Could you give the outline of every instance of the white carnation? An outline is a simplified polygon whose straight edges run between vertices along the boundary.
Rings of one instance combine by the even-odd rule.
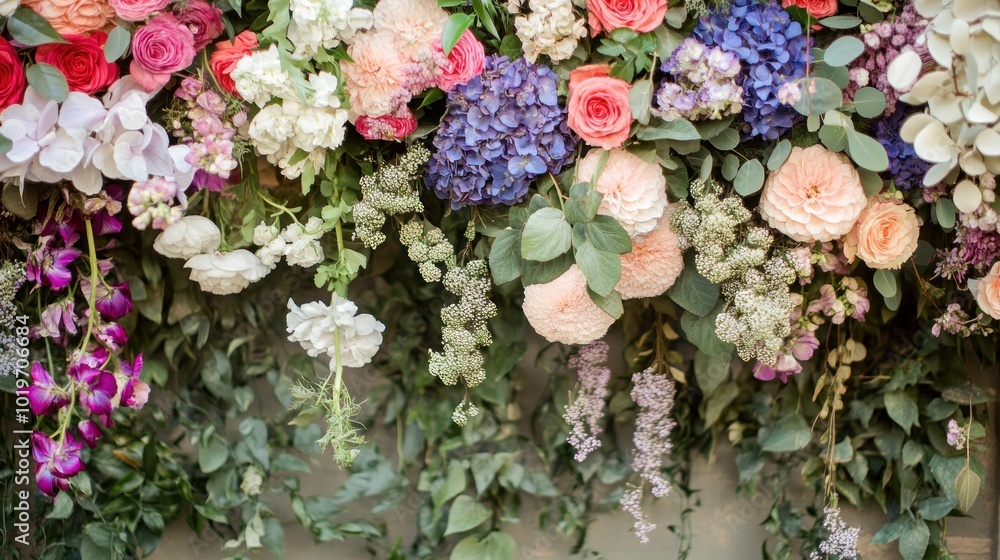
[[[263,155],[270,156],[286,150],[289,141],[295,133],[296,118],[301,107],[294,100],[287,100],[281,104],[274,104],[264,107],[254,118],[250,125],[248,133],[258,152]],[[273,162],[269,156],[269,161]]]
[[[262,263],[260,259],[245,248],[226,253],[216,252],[198,255],[190,258],[183,267],[191,269],[190,279],[198,283],[203,291],[219,295],[235,294],[242,291],[251,283],[260,280],[270,272],[270,268]]]
[[[196,255],[217,251],[221,243],[221,232],[214,222],[202,216],[193,215],[184,217],[160,233],[154,241],[153,246],[155,251],[169,258],[179,258],[188,259]]]
[[[345,135],[345,127],[348,120],[348,115],[346,111],[329,109],[313,108],[304,108],[296,122],[296,129],[294,142],[296,146],[306,152],[310,152],[318,148],[335,149],[343,142]]]
[[[275,97],[283,98],[289,89],[290,77],[282,68],[276,45],[272,44],[267,51],[256,51],[240,59],[231,75],[237,89],[243,98],[251,101],[261,108],[271,99]]]
[[[301,308],[295,304],[293,300],[288,301],[289,312],[286,317],[288,339],[301,345],[312,358],[324,354],[331,358],[331,369],[335,368],[337,357],[337,341],[339,337],[340,355],[340,364],[345,367],[360,367],[370,362],[376,353],[382,341],[382,333],[386,327],[369,314],[357,314],[358,308],[353,302],[335,295],[332,305],[315,302],[304,304]]]

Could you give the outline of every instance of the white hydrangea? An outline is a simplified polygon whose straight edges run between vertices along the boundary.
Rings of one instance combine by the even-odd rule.
[[[241,292],[253,282],[260,280],[269,273],[270,268],[262,263],[259,258],[243,248],[227,253],[216,252],[198,255],[190,258],[183,267],[191,269],[190,279],[198,283],[203,291],[219,295],[227,295]]]
[[[361,8],[352,8],[352,0],[291,0],[290,6],[292,18],[288,28],[288,37],[296,47],[292,57],[299,59],[311,59],[321,50],[333,49],[345,42],[349,42],[358,31],[370,28],[373,23],[372,12]]]
[[[533,64],[540,55],[547,55],[555,63],[570,58],[577,47],[579,39],[586,36],[586,22],[574,14],[572,0],[529,0],[528,5],[529,13],[518,15],[515,19],[516,34],[521,40],[525,58]],[[508,9],[512,14],[518,14],[522,7],[521,0],[509,0]]]
[[[310,102],[313,107],[322,108],[326,107],[333,108],[339,108],[341,105],[341,101],[337,93],[339,82],[335,75],[325,71],[309,75],[309,81],[314,90],[310,98]]]
[[[231,75],[238,91],[243,98],[254,103],[261,108],[274,97],[280,98],[289,97],[290,83],[291,79],[288,73],[282,69],[279,54],[276,45],[272,44],[267,51],[256,51],[240,59]]]
[[[293,342],[298,342],[311,358],[325,354],[331,358],[331,369],[336,368],[337,354],[337,341],[339,337],[340,355],[340,364],[344,367],[360,367],[370,362],[380,347],[385,326],[369,314],[357,314],[358,310],[357,306],[349,300],[334,295],[333,303],[329,305],[316,301],[299,306],[290,298],[288,301],[289,312],[286,317],[288,339]]]

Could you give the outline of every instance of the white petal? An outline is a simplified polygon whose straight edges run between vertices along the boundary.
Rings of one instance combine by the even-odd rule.
[[[949,40],[953,51],[957,54],[963,56],[968,52],[970,41],[970,34],[969,23],[963,19],[955,19],[951,25]]]
[[[971,180],[965,179],[956,186],[953,196],[953,202],[958,210],[965,213],[970,213],[976,211],[982,202],[982,192]]]
[[[905,90],[914,83],[919,75],[922,65],[920,57],[916,52],[911,50],[902,53],[898,56],[890,63],[887,76],[890,84],[898,90]]]
[[[61,108],[58,122],[60,126],[88,130],[92,130],[107,116],[107,111],[99,100],[78,92],[72,92],[67,97]]]
[[[73,170],[83,158],[84,152],[83,142],[85,131],[78,129],[58,128],[55,134],[55,139],[39,152],[38,160],[40,164],[56,172],[65,174]]]
[[[975,142],[975,146],[984,156],[991,157],[1000,156],[1000,134],[992,129],[983,129],[976,137]]]
[[[953,141],[949,136],[943,124],[939,122],[931,122],[916,135],[914,146],[916,154],[926,161],[934,163],[943,163],[957,157],[958,150]]]

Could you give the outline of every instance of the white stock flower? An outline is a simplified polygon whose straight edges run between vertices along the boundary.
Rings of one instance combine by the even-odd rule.
[[[320,50],[337,48],[342,42],[350,42],[358,31],[370,28],[373,23],[373,17],[370,11],[360,8],[353,8],[352,0],[292,0],[290,4],[292,19],[288,28],[288,37],[296,47],[292,57],[299,59],[310,59]]]
[[[323,71],[316,74],[310,74],[309,81],[314,90],[310,98],[310,101],[313,107],[322,108],[326,107],[337,108],[341,107],[341,101],[337,94],[337,90],[339,82],[336,76],[328,72]]]
[[[221,244],[221,232],[214,222],[203,216],[191,215],[182,218],[159,234],[153,244],[154,250],[169,258],[177,258],[188,259],[197,255],[215,252]]]
[[[191,269],[190,279],[198,283],[203,291],[219,295],[226,295],[241,292],[251,283],[260,280],[270,272],[270,268],[262,263],[259,258],[249,251],[241,248],[227,253],[216,252],[197,255],[191,258],[185,263],[184,267]]]
[[[294,139],[295,145],[304,151],[309,152],[319,148],[324,148],[330,150],[335,149],[341,145],[345,136],[348,117],[347,111],[336,109],[326,109],[309,107],[304,109],[296,122],[296,131]]]
[[[357,314],[358,308],[353,302],[335,295],[331,306],[318,302],[308,303],[299,308],[292,299],[288,300],[289,312],[286,317],[288,339],[301,345],[310,357],[317,357],[321,354],[327,354],[331,359],[331,369],[335,368],[337,357],[337,337],[339,340],[341,365],[345,367],[360,367],[370,362],[377,352],[382,340],[382,336],[385,326],[369,314]]]
[[[291,78],[282,68],[276,45],[272,44],[267,51],[257,51],[245,56],[239,60],[231,75],[237,89],[243,98],[253,102],[259,107],[263,107],[273,97],[282,97],[289,91]]]

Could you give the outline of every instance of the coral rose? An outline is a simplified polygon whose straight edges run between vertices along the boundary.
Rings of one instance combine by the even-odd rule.
[[[977,303],[984,312],[995,319],[1000,320],[1000,262],[996,262],[992,267],[988,274],[977,283],[974,290]]]
[[[910,258],[916,249],[919,239],[919,224],[914,210],[910,205],[883,201],[872,201],[861,213],[855,225],[845,238],[844,252],[850,263],[857,255],[870,267],[878,269],[899,269],[904,262]]]
[[[667,7],[667,0],[587,0],[588,19],[593,37],[603,31],[609,32],[619,28],[628,28],[640,33],[645,33],[653,30],[663,22]]]
[[[446,92],[450,92],[457,84],[465,84],[474,77],[483,73],[485,66],[485,51],[483,46],[475,37],[471,31],[466,30],[450,52],[446,64],[441,67],[435,81],[439,88]]]
[[[568,126],[582,138],[588,145],[600,147],[609,150],[621,146],[628,137],[633,118],[630,110],[629,99],[630,84],[623,80],[610,77],[610,69],[608,65],[586,65],[571,71],[569,81]]]
[[[224,27],[222,20],[222,12],[218,7],[203,0],[190,0],[184,3],[184,7],[176,15],[179,21],[191,31],[194,37],[195,49],[200,50],[223,33]]]
[[[22,5],[30,8],[39,14],[49,22],[56,31],[63,35],[71,34],[80,35],[103,29],[115,20],[115,11],[106,0],[23,0]]]
[[[620,257],[622,270],[620,279],[615,289],[620,293],[623,299],[654,297],[661,295],[675,283],[684,266],[683,256],[676,234],[670,229],[670,218],[673,208],[668,207],[661,218],[656,229],[649,233],[632,239],[632,251]]]
[[[143,21],[155,13],[164,9],[170,2],[170,0],[109,0],[109,3],[119,18],[125,21],[134,22],[138,22]]]
[[[375,118],[362,116],[357,119],[355,126],[359,133],[367,140],[401,141],[411,134],[416,130],[418,123],[411,111],[405,107],[395,115],[387,115]]]
[[[130,74],[148,91],[152,91],[166,84],[174,72],[184,69],[192,63],[196,53],[194,46],[194,37],[190,29],[183,25],[172,14],[161,14],[137,30],[132,41],[132,53],[134,58],[130,66]]]
[[[22,102],[26,86],[26,79],[23,65],[12,45],[4,38],[0,36],[0,111],[12,105]]]
[[[793,6],[799,7],[805,9],[809,15],[816,19],[820,19],[835,15],[838,11],[838,0],[782,0],[782,7],[787,8]]]
[[[845,155],[830,151],[818,144],[804,149],[799,147],[793,148],[786,162],[769,176],[763,188],[759,209],[761,214],[771,226],[794,240],[802,242],[831,241],[841,237],[848,233],[867,204],[867,200],[858,174]]]
[[[657,226],[667,204],[666,181],[661,168],[658,164],[648,162],[622,148],[609,151],[605,167],[599,176],[595,187],[603,196],[598,213],[615,218],[632,237],[653,231]],[[591,150],[579,163],[576,179],[579,182],[590,182],[604,152],[600,150]]]
[[[578,266],[574,264],[558,278],[546,284],[536,284],[526,287],[523,308],[526,318],[536,332],[551,342],[557,342],[565,344],[586,344],[604,336],[610,326],[614,323],[614,319],[594,303],[588,294],[586,278]]]
[[[231,94],[238,95],[234,82],[231,75],[239,60],[259,46],[256,34],[249,30],[245,30],[235,36],[232,41],[228,40],[221,41],[215,44],[215,51],[210,55],[209,66],[217,81],[221,87]]]
[[[343,61],[341,66],[345,83],[345,91],[349,96],[352,114],[371,117],[380,117],[394,112],[401,103],[397,98],[405,83],[407,76],[407,60],[401,57],[394,34],[387,32],[360,34],[347,50],[353,62]]]
[[[68,43],[50,43],[39,46],[36,52],[36,60],[56,67],[66,78],[69,90],[92,95],[109,87],[119,76],[119,68],[117,64],[107,62],[103,51],[108,35],[98,30],[90,36],[76,35],[64,35]]]

